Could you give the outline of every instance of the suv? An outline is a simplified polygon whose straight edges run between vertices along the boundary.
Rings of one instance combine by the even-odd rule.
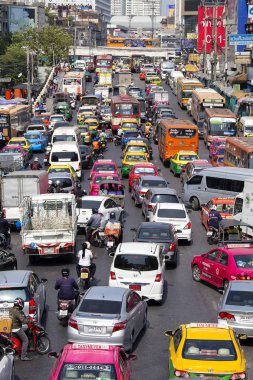
[[[13,307],[13,302],[18,296],[24,300],[24,314],[34,318],[39,322],[40,322],[44,311],[46,306],[46,294],[45,285],[44,285],[47,281],[47,279],[43,279],[39,280],[38,276],[34,272],[25,270],[18,270],[14,271],[10,271],[0,272],[0,314],[6,314],[10,311],[8,310]]]
[[[162,301],[163,297],[165,274],[165,260],[163,256],[163,249],[159,244],[140,242],[128,242],[119,244],[116,250],[110,271],[109,286],[114,287],[120,287],[132,289],[137,292],[140,296],[149,300]]]
[[[142,207],[142,213],[146,221],[149,220],[153,210],[153,207],[158,203],[180,203],[176,190],[175,190],[171,188],[149,188],[146,192],[143,198]]]

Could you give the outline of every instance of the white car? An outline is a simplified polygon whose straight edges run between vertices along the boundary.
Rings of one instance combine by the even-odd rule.
[[[158,203],[154,206],[153,211],[150,215],[150,222],[157,222],[168,223],[174,226],[179,240],[186,240],[190,243],[192,239],[192,224],[184,204],[178,203]]]
[[[122,287],[131,289],[137,292],[140,296],[145,298],[148,300],[153,300],[161,302],[163,298],[165,271],[165,260],[162,253],[164,248],[158,244],[152,243],[126,242],[118,245],[111,267],[109,281],[109,286],[114,287]]]
[[[49,124],[48,128],[52,129],[54,126],[56,122],[65,122],[66,120],[64,116],[65,115],[59,114],[51,114],[49,120]]]
[[[109,219],[110,213],[115,211],[115,221],[122,221],[124,211],[122,207],[117,206],[114,200],[110,198],[102,196],[83,196],[77,204],[77,214],[78,218],[77,223],[78,228],[83,228],[87,226],[87,223],[90,218],[92,214],[92,209],[97,208],[98,212],[104,215],[105,219]]]

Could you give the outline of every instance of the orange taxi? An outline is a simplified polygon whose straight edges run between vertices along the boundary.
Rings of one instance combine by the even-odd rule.
[[[235,202],[235,198],[218,198],[218,197],[210,200],[207,204],[202,206],[201,211],[201,221],[205,228],[208,230],[209,213],[210,213],[211,207],[213,205],[215,205],[218,212],[219,212],[223,219],[226,219],[233,218],[233,211]]]

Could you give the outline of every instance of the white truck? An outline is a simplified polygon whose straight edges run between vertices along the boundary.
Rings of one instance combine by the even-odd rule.
[[[75,256],[76,250],[77,224],[76,203],[74,194],[58,193],[46,194],[23,198],[24,199],[20,206],[21,222],[21,230],[22,246],[24,254],[28,256],[30,264],[36,262],[37,258],[47,257],[62,256],[69,257],[71,262]]]
[[[251,179],[245,179],[244,184],[244,188],[242,193],[238,194],[235,198],[234,215],[234,219],[235,219],[242,222],[252,226],[252,228],[247,228],[247,232],[245,227],[242,227],[243,231],[247,233],[247,235],[253,237],[253,178]]]
[[[133,80],[132,81],[132,76],[131,72],[119,72],[118,75],[118,85],[123,85],[128,86],[132,84]]]
[[[6,218],[10,225],[15,226],[16,222],[20,220],[19,207],[24,197],[47,193],[48,185],[48,175],[47,171],[41,170],[36,171],[34,170],[28,170],[26,171],[14,171],[6,175],[1,178],[1,206]]]

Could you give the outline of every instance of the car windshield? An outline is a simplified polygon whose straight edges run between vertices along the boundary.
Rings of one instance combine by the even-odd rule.
[[[115,368],[114,364],[99,364],[94,363],[74,363],[68,364],[70,363],[64,363],[62,367],[60,375],[58,376],[58,380],[86,379],[117,380]]]
[[[63,141],[68,141],[73,142],[71,141],[76,141],[75,136],[73,135],[54,135],[53,138],[53,144],[54,142]]]
[[[95,208],[98,209],[100,207],[101,201],[93,200],[81,200],[81,202],[78,202],[78,208],[87,209],[91,209]]]
[[[234,255],[234,260],[236,264],[237,268],[252,269],[253,267],[253,254],[250,254],[246,255]]]
[[[231,340],[206,340],[190,339],[186,339],[184,345],[182,353],[182,357],[185,359],[207,361],[235,361],[237,358],[235,348]]]
[[[57,121],[64,121],[64,117],[58,116],[56,117],[51,117],[50,120],[54,122]]]
[[[172,209],[159,209],[157,215],[160,218],[183,219],[187,218],[186,217],[186,214],[184,210]]]
[[[78,161],[78,154],[75,152],[54,152],[53,154],[52,152],[51,161],[54,162],[73,162]]]
[[[114,165],[106,164],[98,164],[94,166],[94,171],[108,171],[115,172],[116,170],[115,171],[115,167]]]
[[[176,195],[174,194],[157,194],[152,197],[151,203],[179,203],[179,201]]]
[[[69,173],[71,172],[70,168],[66,167],[62,167],[61,169],[61,167],[57,168],[58,167],[54,167],[49,169],[49,173],[58,173],[62,172]]]
[[[103,181],[106,180],[113,180],[118,181],[119,178],[116,176],[98,176],[100,177],[96,177],[94,180],[94,183],[97,184],[98,184]]]
[[[120,254],[115,257],[114,267],[118,269],[130,271],[153,271],[158,269],[158,261],[156,257],[150,255],[136,254]]]
[[[179,158],[179,160],[184,161],[192,161],[198,158],[197,156],[191,155],[180,155]]]
[[[88,127],[79,127],[79,130],[81,134],[83,133],[87,133],[88,131]]]
[[[146,153],[147,151],[147,147],[143,146],[132,146],[134,145],[130,146],[127,148],[127,151],[140,151]]]
[[[148,179],[150,180],[144,180],[141,182],[141,186],[146,187],[152,187],[165,188],[167,187],[167,183],[165,181],[157,180],[153,179],[155,180]]]
[[[104,299],[90,299],[84,298],[81,303],[77,313],[84,313],[105,314],[111,314],[115,315],[116,314],[120,314],[122,305],[121,301],[117,301]]]
[[[129,132],[124,132],[124,138],[138,137],[139,133],[138,131],[133,131]]]
[[[127,155],[126,157],[126,161],[146,161],[146,156],[144,155],[138,155],[130,154],[132,155]]]
[[[172,239],[172,235],[170,230],[168,228],[164,229],[146,228],[141,228],[141,229],[138,236],[139,239],[146,239],[150,240],[169,241]]]
[[[5,289],[0,289],[0,302],[7,301],[9,301],[10,302],[15,300],[15,298],[19,297],[23,299],[24,301],[28,300],[28,293],[26,289],[24,288],[12,288],[8,289],[4,288]]]
[[[253,291],[244,291],[234,290],[230,290],[225,303],[227,304],[225,305],[238,306],[247,306],[253,307]]]

